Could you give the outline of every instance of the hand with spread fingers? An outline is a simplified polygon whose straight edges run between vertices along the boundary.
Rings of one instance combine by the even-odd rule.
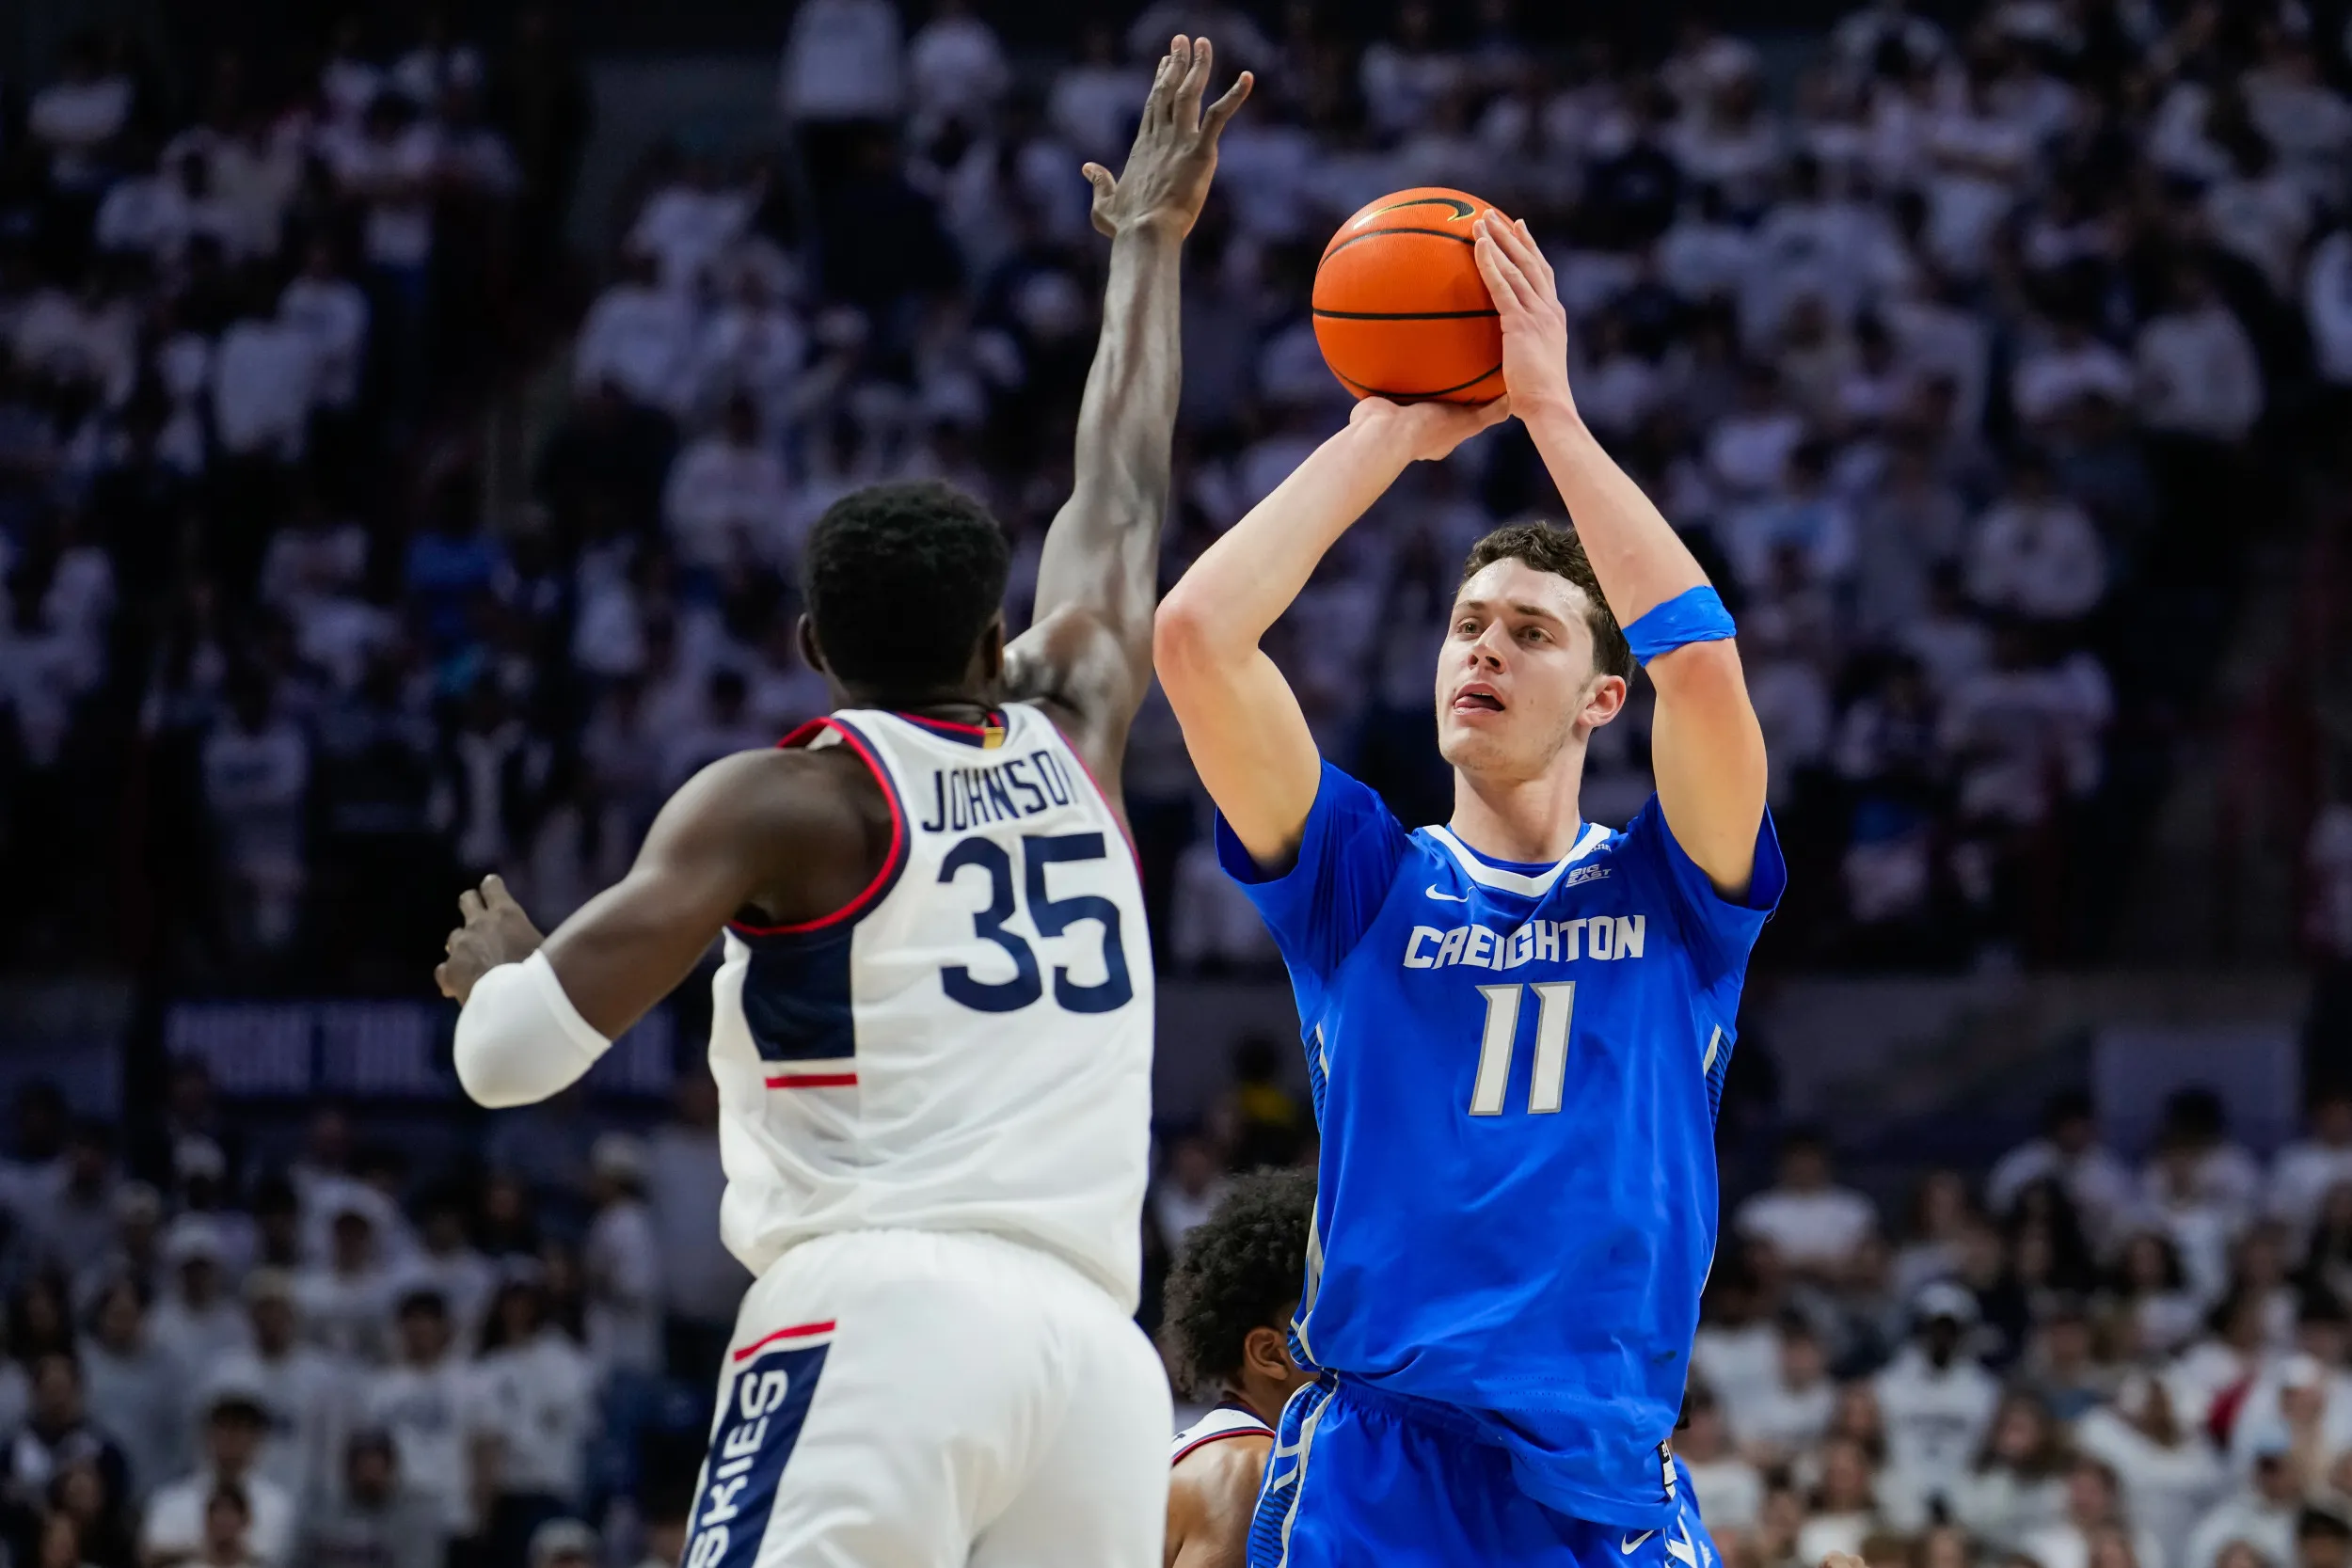
[[[1523,220],[1508,220],[1491,212],[1481,215],[1475,225],[1475,257],[1482,276],[1496,305],[1503,341],[1503,372],[1506,388],[1522,420],[1550,409],[1571,414],[1575,404],[1567,377],[1568,330],[1566,312],[1559,298],[1554,273]]]
[[[1086,164],[1083,172],[1094,188],[1091,215],[1095,229],[1112,237],[1132,227],[1166,224],[1180,237],[1189,232],[1204,202],[1217,161],[1217,141],[1224,127],[1249,94],[1254,77],[1245,71],[1204,113],[1201,104],[1213,70],[1214,53],[1210,40],[1177,35],[1161,60],[1124,169],[1116,177],[1099,164]]]
[[[485,877],[478,892],[471,889],[460,895],[459,907],[464,923],[451,933],[445,944],[447,958],[434,972],[441,993],[464,1004],[478,980],[492,968],[528,958],[546,940],[496,874]]]

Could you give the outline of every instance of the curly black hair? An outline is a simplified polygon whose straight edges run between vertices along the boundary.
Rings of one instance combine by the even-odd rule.
[[[877,484],[843,497],[821,515],[805,546],[803,576],[806,606],[827,664],[839,679],[882,696],[916,698],[951,690],[961,679],[977,644],[1000,608],[1009,569],[1009,547],[998,524],[980,502],[941,483],[921,482]]]
[[[1316,1189],[1312,1171],[1264,1170],[1238,1179],[1209,1218],[1186,1234],[1181,1257],[1166,1282],[1165,1308],[1184,1382],[1204,1391],[1232,1380],[1244,1361],[1244,1344],[1251,1329],[1279,1325],[1281,1313],[1301,1295]]]

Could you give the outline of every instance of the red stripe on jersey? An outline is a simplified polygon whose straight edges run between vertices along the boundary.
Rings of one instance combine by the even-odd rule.
[[[732,1359],[739,1362],[748,1358],[766,1346],[781,1339],[810,1337],[834,1332],[835,1324],[834,1319],[780,1328],[732,1353]]]
[[[791,1073],[771,1076],[764,1079],[764,1085],[771,1089],[818,1088],[855,1086],[858,1082],[856,1071],[824,1072]]]
[[[756,927],[734,921],[728,924],[739,933],[762,937],[799,934],[835,925],[865,912],[902,868],[908,839],[906,818],[891,777],[861,736],[847,724],[826,716],[807,721],[778,742],[779,750],[803,746],[827,728],[835,731],[867,767],[882,792],[891,814],[892,840],[884,863],[866,887],[840,910],[810,921],[770,927]]]

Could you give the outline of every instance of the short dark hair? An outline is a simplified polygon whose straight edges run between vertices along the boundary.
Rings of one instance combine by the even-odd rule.
[[[1466,556],[1461,575],[1463,583],[1497,561],[1516,560],[1535,570],[1562,577],[1583,591],[1587,603],[1586,619],[1593,634],[1595,669],[1599,673],[1629,679],[1635,668],[1630,648],[1613,610],[1609,606],[1574,527],[1532,520],[1502,525],[1476,542]]]
[[[979,640],[1001,605],[1009,567],[1009,547],[1000,528],[981,503],[942,483],[882,483],[852,493],[830,506],[812,530],[803,561],[804,601],[827,665],[839,679],[889,696],[918,697],[952,688],[961,678]]]
[[[1301,1170],[1265,1170],[1237,1180],[1209,1217],[1186,1235],[1182,1253],[1166,1285],[1166,1310],[1183,1376],[1188,1386],[1204,1390],[1232,1378],[1243,1365],[1247,1337],[1255,1328],[1277,1326],[1279,1315],[1301,1296],[1315,1196],[1314,1175]]]
[[[2341,1514],[2325,1507],[2308,1506],[2299,1513],[2296,1523],[2296,1540],[2318,1539],[2352,1541],[2352,1521],[2348,1521]]]

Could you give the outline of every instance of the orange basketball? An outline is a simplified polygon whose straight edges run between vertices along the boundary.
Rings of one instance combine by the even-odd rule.
[[[1488,402],[1502,394],[1502,341],[1496,309],[1474,261],[1472,224],[1491,204],[1461,191],[1419,186],[1394,193],[1366,205],[1340,228],[1324,251],[1314,277],[1311,303],[1316,338],[1327,365],[1353,394],[1400,401]]]

